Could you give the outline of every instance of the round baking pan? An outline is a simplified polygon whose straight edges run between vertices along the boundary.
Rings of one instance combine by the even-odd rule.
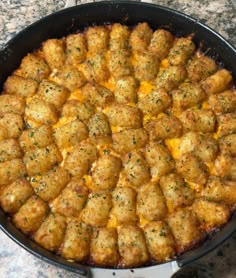
[[[153,29],[162,28],[169,30],[176,36],[186,36],[191,34],[196,45],[226,68],[232,72],[234,79],[236,78],[236,50],[222,37],[217,33],[205,25],[190,17],[174,10],[156,5],[131,1],[108,1],[104,2],[97,2],[77,6],[60,11],[41,19],[28,27],[19,33],[6,44],[5,48],[0,51],[0,88],[2,88],[3,84],[8,76],[17,68],[18,68],[23,57],[28,53],[39,47],[41,43],[49,38],[60,38],[69,34],[84,30],[87,26],[119,22],[131,26],[141,22],[147,22]],[[97,268],[68,261],[42,248],[21,232],[12,224],[8,216],[0,208],[0,228],[13,240],[28,251],[39,258],[47,262],[87,277],[127,277],[127,275],[134,277],[170,277],[174,272],[183,267],[192,263],[212,250],[225,241],[236,229],[236,212],[232,215],[231,219],[223,228],[212,235],[200,246],[183,254],[172,261],[167,263],[138,268],[131,270]]]

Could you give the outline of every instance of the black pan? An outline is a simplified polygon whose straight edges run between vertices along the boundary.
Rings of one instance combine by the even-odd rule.
[[[222,37],[217,33],[208,27],[194,19],[188,16],[176,11],[156,5],[130,1],[108,1],[81,5],[57,12],[46,17],[29,26],[8,42],[4,49],[0,51],[0,90],[6,78],[17,68],[18,68],[22,58],[28,53],[39,47],[41,43],[49,38],[62,37],[75,32],[81,31],[88,26],[96,24],[99,25],[106,23],[120,22],[131,26],[141,22],[148,22],[153,29],[162,27],[171,31],[174,35],[183,36],[193,34],[193,39],[197,46],[201,47],[202,51],[213,57],[226,68],[231,71],[236,80],[236,50]],[[47,262],[85,276],[90,276],[90,268],[73,262],[69,262],[64,259],[45,250],[31,240],[17,229],[11,222],[6,214],[0,208],[0,227],[5,233],[17,243],[31,253]],[[185,266],[208,253],[227,239],[236,229],[236,212],[227,224],[217,233],[209,238],[204,244],[197,248],[184,254],[176,259],[177,264],[181,267]],[[155,266],[155,274],[159,266]]]

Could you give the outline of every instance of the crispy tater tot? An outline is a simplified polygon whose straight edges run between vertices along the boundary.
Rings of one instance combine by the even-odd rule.
[[[217,72],[201,82],[201,85],[205,92],[209,95],[220,93],[228,88],[232,81],[232,76],[230,72],[225,69],[221,69],[217,71]]]
[[[173,36],[169,31],[162,29],[157,29],[153,34],[153,36],[152,36],[148,50],[153,53],[154,53],[158,56],[160,60],[164,59],[168,54],[171,47],[172,47],[173,41]]]

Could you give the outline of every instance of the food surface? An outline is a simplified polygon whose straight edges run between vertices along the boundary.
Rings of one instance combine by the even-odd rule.
[[[194,42],[192,37],[176,37],[165,29],[152,30],[147,23],[140,23],[132,28],[116,23],[112,25],[88,27],[85,31],[59,39],[49,39],[38,49],[23,58],[19,67],[5,82],[0,99],[0,206],[11,218],[16,227],[43,247],[67,259],[86,264],[107,267],[127,268],[166,262],[200,244],[208,234],[227,223],[236,205],[236,92],[231,73],[216,63],[211,57],[205,56]]]

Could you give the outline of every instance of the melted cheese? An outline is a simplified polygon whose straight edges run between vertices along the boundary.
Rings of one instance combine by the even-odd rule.
[[[212,176],[217,175],[214,165],[214,162],[207,162],[209,163],[205,163],[207,164],[210,175],[214,175]]]
[[[205,187],[201,184],[198,184],[188,181],[187,182],[192,189],[194,190],[197,197],[200,197],[201,193],[201,192],[204,188]]]
[[[79,101],[84,102],[86,101],[86,99],[82,94],[80,89],[77,89],[71,93],[68,99],[68,100],[73,99],[75,99]]]
[[[170,66],[168,59],[167,60],[166,58],[161,61],[159,72],[160,71],[161,72],[162,71],[169,66]]]
[[[101,85],[112,91],[116,90],[115,89],[115,79],[112,77],[110,77],[107,81],[99,83],[101,84]]]
[[[149,221],[145,219],[142,215],[138,214],[139,220],[139,225],[142,229]]]
[[[108,227],[110,228],[111,227],[115,228],[119,226],[118,223],[117,219],[112,213],[111,211],[110,217],[108,221],[107,226]]]
[[[97,189],[94,185],[92,181],[92,179],[90,175],[84,175],[84,177],[83,177],[85,181],[87,187],[92,191]]]
[[[180,157],[179,146],[181,141],[180,138],[174,138],[172,139],[167,139],[166,138],[165,143],[170,151],[172,156],[173,156],[174,159],[178,159]]]
[[[139,98],[143,98],[144,97],[148,94],[152,92],[154,89],[155,91],[155,87],[154,85],[147,81],[141,81],[140,84],[139,91],[138,89],[138,94]]]
[[[54,129],[55,129],[67,124],[71,122],[77,118],[75,117],[63,117],[59,118],[58,122],[51,127]]]
[[[203,102],[202,103],[202,108],[205,109],[209,109],[210,108],[209,104],[205,101]]]

